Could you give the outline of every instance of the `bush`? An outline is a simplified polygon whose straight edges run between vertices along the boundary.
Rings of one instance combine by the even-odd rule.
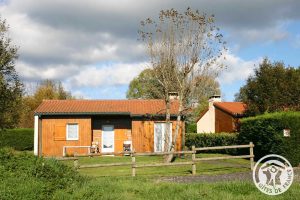
[[[3,148],[0,151],[0,199],[51,199],[54,194],[60,190],[64,190],[64,192],[73,192],[75,185],[79,186],[84,180],[75,170],[53,159],[47,159],[39,158],[25,152],[15,152],[11,149]]]
[[[203,147],[220,146],[237,145],[237,133],[187,133],[186,136],[186,146],[190,148],[191,149],[193,145],[196,147]],[[226,150],[220,150],[209,151],[207,152],[222,153],[236,154],[236,149],[230,149]]]
[[[239,143],[247,143],[251,140],[255,145],[254,149],[255,159],[257,160],[264,156],[268,154],[278,154],[283,156],[289,160],[293,166],[297,166],[300,162],[300,112],[277,112],[279,113],[266,114],[255,117],[246,118],[241,120],[241,126],[240,133],[238,137]],[[283,137],[283,129],[287,129],[286,128],[290,129],[291,137]]]
[[[188,133],[197,133],[197,124],[195,123],[186,123],[186,127],[185,125],[186,130],[184,130]]]
[[[34,130],[29,128],[25,128],[27,129],[7,129],[0,131],[0,148],[3,147],[10,147],[15,149],[16,150],[24,151],[25,150],[33,150],[34,136]]]

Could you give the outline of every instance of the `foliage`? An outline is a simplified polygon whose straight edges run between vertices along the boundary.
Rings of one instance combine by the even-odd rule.
[[[191,123],[186,122],[185,127],[185,132],[190,133],[197,133],[197,124],[195,122],[191,122]]]
[[[0,195],[1,199],[51,199],[54,193],[63,189],[66,194],[75,190],[75,185],[78,187],[84,179],[71,168],[52,159],[45,159],[36,157],[27,153],[16,153],[10,149],[2,148],[0,151],[0,178],[1,182],[0,187]]]
[[[234,133],[187,133],[186,136],[186,140],[185,144],[190,150],[193,145],[196,147],[204,147],[219,146],[223,146],[238,145],[238,142],[237,138],[238,134]],[[210,152],[227,153],[232,154],[236,154],[238,150],[234,149],[229,149],[227,150],[220,150],[208,151]]]
[[[63,87],[61,83],[62,82],[58,82],[51,80],[45,80],[38,85],[33,95],[28,95],[24,97],[23,98],[23,105],[19,127],[26,128],[32,128],[34,124],[33,118],[34,114],[34,110],[41,104],[43,100],[48,99],[69,99],[73,98],[70,92],[67,92]]]
[[[127,91],[126,97],[129,99],[165,99],[162,85],[155,79],[152,69],[145,69],[136,77],[130,82],[129,87]],[[189,121],[194,121],[204,109],[206,109],[208,105],[207,102],[210,96],[220,94],[220,86],[218,82],[213,75],[209,75],[205,76],[200,76],[198,79],[198,83],[202,87],[197,87],[191,96],[189,97],[188,102],[198,103],[194,111],[188,118]],[[176,91],[176,87],[169,89],[172,91]]]
[[[262,114],[266,112],[271,112],[287,110],[300,110],[300,67],[296,68],[290,67],[285,67],[283,63],[279,62],[271,63],[268,59],[264,59],[263,61],[255,71],[254,75],[248,78],[246,85],[241,88],[239,92],[236,96],[236,100],[244,102],[248,105],[248,114],[251,115]]]
[[[145,69],[136,77],[130,82],[128,90],[126,96],[129,99],[159,99],[163,98],[162,95],[163,93],[163,89],[157,80],[153,77],[153,73],[151,69]]]
[[[33,129],[6,129],[0,131],[0,148],[3,147],[10,147],[16,150],[22,151],[25,150],[33,150],[34,134],[34,133]]]
[[[247,143],[251,141],[255,144],[254,150],[255,158],[257,160],[264,156],[268,154],[278,154],[283,156],[289,160],[293,166],[297,166],[300,162],[300,112],[280,112],[276,113],[260,115],[255,117],[246,118],[241,120],[241,126],[240,133],[238,139],[240,143]],[[286,128],[290,129],[291,137],[283,137],[283,129],[287,129]]]
[[[15,62],[17,58],[17,47],[11,44],[11,39],[7,36],[8,30],[8,26],[5,20],[0,19],[0,129],[16,127],[18,123],[19,119],[19,113],[21,102],[23,87],[15,70]]]

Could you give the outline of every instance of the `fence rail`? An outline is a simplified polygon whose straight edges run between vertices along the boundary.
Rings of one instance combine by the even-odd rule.
[[[246,158],[250,158],[250,167],[253,171],[254,163],[254,155],[253,151],[254,145],[251,141],[249,144],[245,145],[223,146],[209,147],[205,147],[197,148],[193,145],[191,151],[187,151],[165,152],[157,152],[137,153],[133,151],[126,151],[111,153],[102,153],[83,155],[79,155],[73,158],[67,157],[61,158],[58,160],[74,160],[74,165],[75,169],[92,168],[104,167],[123,166],[131,166],[132,176],[136,176],[136,168],[152,167],[171,166],[188,165],[192,165],[192,175],[196,175],[196,163],[202,161],[216,160],[231,159]],[[154,163],[138,164],[136,161],[136,157],[141,156],[167,155],[171,154],[192,154],[192,157],[191,161],[184,162],[162,163]],[[131,162],[119,163],[94,164],[84,165],[80,165],[79,162],[78,157],[110,155],[119,155],[122,154],[131,154]],[[228,149],[232,149],[235,148],[249,148],[249,155],[229,156],[218,157],[196,158],[196,153],[200,151],[213,150]],[[74,146],[70,147],[71,146],[65,146],[64,149],[69,148],[74,148]],[[88,146],[79,146],[82,148]]]
[[[95,149],[97,147],[89,146],[63,146],[63,157],[65,157],[66,156],[67,148],[87,148],[88,152],[89,155],[91,151],[91,149]]]

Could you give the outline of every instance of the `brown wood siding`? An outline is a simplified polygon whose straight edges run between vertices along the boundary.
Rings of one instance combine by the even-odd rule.
[[[42,156],[62,156],[63,152],[63,146],[90,146],[92,137],[91,132],[91,117],[61,117],[59,118],[46,118],[42,119]],[[77,123],[79,127],[79,139],[74,141],[70,141],[66,140],[66,127],[68,123]],[[74,154],[75,152],[80,154],[88,151],[85,149],[68,149],[67,154]]]
[[[216,119],[215,123],[215,127],[216,133],[223,132],[233,132],[235,131],[235,127],[234,118],[232,116],[225,112],[217,108],[215,110],[215,119]]]
[[[93,121],[93,128],[92,126],[93,132],[93,142],[98,142],[99,147],[101,152],[102,129],[102,125],[113,125],[114,127],[114,142],[115,140],[114,147],[114,151],[117,152],[123,151],[123,145],[124,141],[129,140],[131,140],[131,120],[129,117],[123,116],[118,116],[114,117],[104,117],[94,118]]]
[[[51,117],[41,119],[42,127],[42,138],[41,136],[42,143],[41,147],[43,156],[62,156],[63,150],[63,146],[91,146],[93,142],[98,142],[101,152],[102,126],[105,125],[114,125],[114,130],[115,141],[114,150],[116,152],[123,151],[123,143],[127,140],[132,141],[133,148],[137,152],[154,152],[154,122],[164,122],[162,121],[143,121],[143,119],[133,120],[128,116],[94,117],[56,117]],[[79,139],[76,141],[66,141],[66,125],[69,123],[78,123],[79,127]],[[72,149],[68,149],[67,154],[71,155],[75,153],[82,154],[87,153],[87,148],[81,149],[74,148]],[[176,150],[182,150],[182,129],[181,127],[177,139],[176,146]],[[172,121],[172,132],[174,137],[176,126],[176,121]],[[182,121],[181,124],[185,124]]]
[[[136,121],[132,121],[132,133],[133,147],[136,152],[153,152],[154,150],[154,124],[156,121],[139,121],[135,120]],[[180,128],[179,134],[177,138],[176,145],[176,150],[181,150],[182,134],[182,128]],[[172,121],[172,127],[173,139],[174,137],[176,126],[176,121]],[[163,121],[158,121],[156,122],[161,122]],[[180,123],[183,124],[183,122]]]

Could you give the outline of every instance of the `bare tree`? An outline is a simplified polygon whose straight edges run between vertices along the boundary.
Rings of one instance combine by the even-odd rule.
[[[216,72],[223,67],[218,61],[226,50],[222,35],[214,23],[214,16],[208,16],[205,14],[201,14],[197,11],[188,8],[185,12],[181,13],[174,9],[160,11],[159,18],[157,21],[149,18],[141,22],[141,28],[139,32],[141,38],[147,45],[148,54],[151,60],[151,67],[156,78],[164,89],[164,96],[167,107],[166,117],[167,123],[170,123],[170,101],[168,97],[168,92],[177,92],[179,96],[179,106],[175,132],[173,137],[172,144],[167,150],[174,151],[181,124],[182,113],[189,105],[189,99],[193,99],[193,92],[200,86],[197,77],[208,75]],[[167,139],[170,131],[167,127],[166,133]],[[172,159],[172,155],[167,160],[169,161]]]

